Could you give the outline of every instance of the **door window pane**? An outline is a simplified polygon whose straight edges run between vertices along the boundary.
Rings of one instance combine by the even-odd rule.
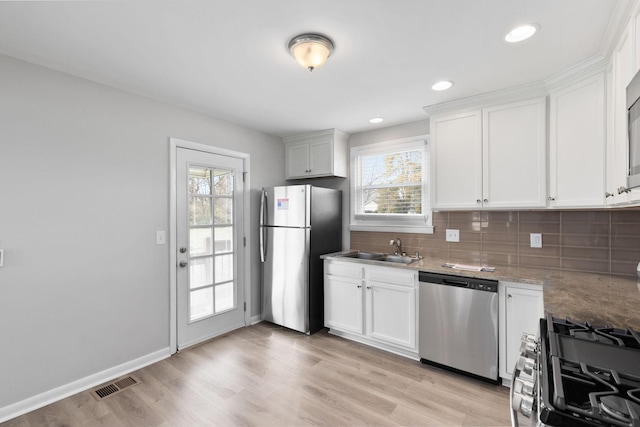
[[[190,233],[190,237],[189,244],[190,250],[189,252],[190,256],[194,256],[209,255],[213,253],[212,246],[212,233],[213,231],[211,227],[206,227],[204,228],[191,228]]]
[[[189,194],[211,195],[211,169],[204,167],[191,166],[189,169]]]
[[[215,224],[233,224],[233,199],[224,197],[226,198],[215,198],[214,215]]]
[[[224,284],[215,286],[215,312],[217,313],[228,310],[234,308],[234,282],[230,282]]]
[[[213,181],[214,190],[213,194],[217,196],[232,196],[234,187],[233,171],[219,170],[215,170]]]
[[[197,288],[213,284],[213,257],[207,257],[205,258],[198,258],[190,260],[190,274],[189,279],[190,289]]]
[[[190,197],[189,204],[189,225],[212,225],[212,220],[211,197],[203,196],[194,196]]]
[[[215,257],[215,283],[219,283],[231,280],[233,279],[233,254],[226,255],[219,255]]]
[[[233,252],[233,227],[216,227],[214,233],[215,231],[215,254]]]
[[[194,321],[204,317],[212,315],[214,313],[213,308],[213,287],[192,291],[190,293],[190,321]]]

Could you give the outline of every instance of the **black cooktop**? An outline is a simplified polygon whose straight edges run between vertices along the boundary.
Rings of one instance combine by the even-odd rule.
[[[632,329],[624,329],[573,322],[568,319],[561,319],[550,317],[541,320],[541,353],[540,357],[541,393],[540,417],[542,422],[551,426],[601,426],[640,427],[640,336]]]

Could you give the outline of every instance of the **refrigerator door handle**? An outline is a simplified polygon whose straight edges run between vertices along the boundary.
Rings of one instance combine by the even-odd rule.
[[[265,211],[266,191],[263,190],[261,197],[260,220],[260,250],[261,262],[265,262],[266,257],[265,250],[265,236],[266,228],[263,226],[266,224],[265,219],[266,216]]]

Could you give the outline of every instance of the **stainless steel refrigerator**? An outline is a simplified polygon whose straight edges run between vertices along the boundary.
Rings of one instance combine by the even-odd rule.
[[[320,255],[342,250],[342,191],[306,185],[286,186],[263,188],[262,193],[260,219],[260,239],[263,319],[282,326],[308,334],[316,332],[324,326],[323,313],[323,265]]]

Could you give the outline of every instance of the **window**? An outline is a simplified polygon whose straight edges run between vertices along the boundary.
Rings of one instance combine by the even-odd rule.
[[[351,148],[351,230],[362,231],[395,231],[433,233],[428,197],[428,153],[426,136]]]

